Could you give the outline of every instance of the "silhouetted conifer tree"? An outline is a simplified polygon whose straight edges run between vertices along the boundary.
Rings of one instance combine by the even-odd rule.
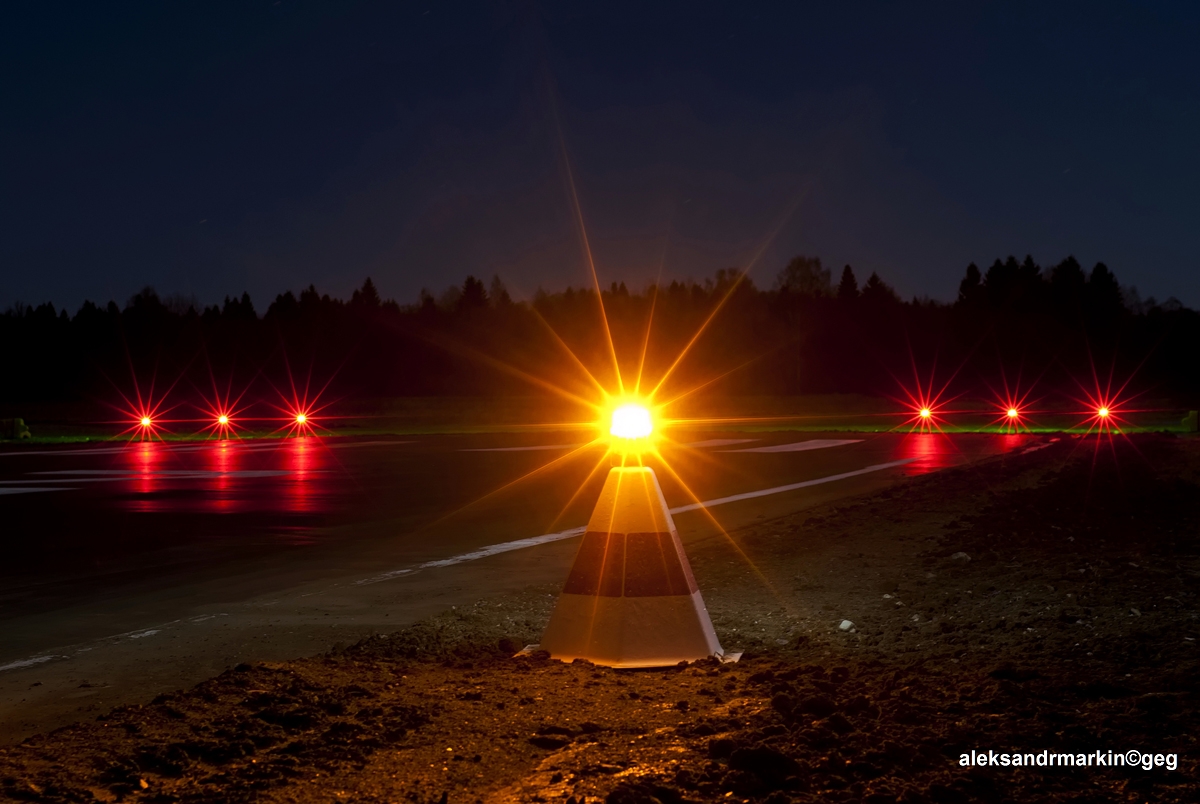
[[[492,278],[488,294],[490,302],[497,307],[506,307],[512,304],[512,299],[504,283],[497,274]]]
[[[1073,257],[1042,273],[1031,257],[996,261],[985,276],[971,263],[959,287],[959,310],[926,299],[906,303],[875,273],[860,287],[849,265],[843,268],[836,296],[860,299],[854,304],[831,304],[828,273],[815,258],[803,257],[781,271],[778,290],[760,291],[737,268],[722,270],[702,281],[685,280],[635,293],[621,283],[604,290],[608,318],[619,351],[641,343],[652,304],[655,310],[646,366],[669,366],[703,322],[719,307],[711,327],[695,343],[673,376],[685,384],[737,370],[705,393],[896,392],[887,368],[935,356],[965,368],[958,378],[997,376],[997,358],[1010,376],[1023,372],[1048,388],[1070,388],[1096,364],[1117,365],[1124,381],[1137,365],[1137,377],[1169,393],[1200,393],[1200,315],[1171,300],[1160,305],[1123,291],[1112,271],[1101,263],[1087,276]],[[566,342],[585,364],[602,371],[610,362],[592,287],[537,292],[532,302],[514,302],[497,275],[488,289],[472,275],[437,301],[426,289],[410,307],[382,301],[372,281],[365,281],[346,303],[312,287],[280,293],[260,320],[247,293],[208,307],[199,315],[175,296],[165,301],[150,287],[141,290],[123,307],[85,302],[73,318],[49,302],[32,307],[18,303],[0,315],[0,346],[9,357],[11,382],[0,385],[0,402],[10,405],[33,401],[109,397],[134,366],[145,384],[152,375],[175,383],[172,404],[193,404],[182,389],[207,387],[213,375],[255,388],[248,393],[263,402],[301,366],[345,396],[529,393],[532,389],[445,345],[455,343],[537,376],[572,376],[577,369],[565,360],[561,344]]]
[[[487,293],[482,282],[473,276],[468,276],[464,282],[456,305],[459,310],[474,310],[486,307],[488,303]]]
[[[375,285],[370,277],[367,277],[364,282],[360,290],[356,290],[352,293],[351,304],[371,308],[378,308],[381,304],[381,299]]]
[[[858,283],[851,266],[847,264],[844,266],[840,281],[837,290],[837,297],[844,301],[857,299],[859,295]]]
[[[874,303],[900,303],[900,298],[893,288],[883,281],[876,272],[872,273],[862,288],[861,297],[863,301]]]
[[[1051,270],[1050,277],[1050,292],[1051,302],[1061,321],[1069,322],[1077,320],[1082,311],[1086,278],[1081,266],[1073,256],[1069,256]]]
[[[957,302],[961,305],[971,305],[977,302],[980,297],[982,277],[979,269],[973,262],[968,265],[964,278],[960,283]]]

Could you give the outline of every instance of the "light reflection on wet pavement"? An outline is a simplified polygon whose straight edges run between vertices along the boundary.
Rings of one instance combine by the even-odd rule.
[[[8,524],[0,541],[9,575],[69,571],[107,572],[131,558],[152,566],[158,553],[172,557],[159,562],[236,560],[243,551],[265,552],[350,538],[389,522],[389,538],[406,537],[415,559],[427,560],[445,551],[472,549],[500,537],[483,534],[477,522],[507,523],[507,537],[535,536],[551,525],[571,527],[585,520],[591,504],[586,490],[568,504],[581,483],[600,483],[604,472],[588,473],[606,460],[602,448],[588,450],[570,465],[495,496],[492,491],[571,450],[570,440],[558,435],[483,434],[400,439],[304,438],[194,443],[149,442],[1,452],[0,462],[0,513]],[[700,499],[711,499],[907,460],[896,472],[912,476],[1041,443],[1044,437],[1003,435],[754,433],[706,432],[685,440],[697,446],[663,447],[664,455]],[[693,501],[666,473],[659,473],[670,504]],[[450,523],[441,531],[416,532],[445,518]],[[476,518],[457,522],[447,515],[462,509]]]
[[[136,512],[215,513],[258,511],[284,513],[319,513],[337,497],[337,483],[321,483],[329,462],[329,452],[315,439],[291,439],[266,445],[234,441],[220,441],[199,447],[153,442],[134,443],[119,451],[98,450],[94,456],[82,450],[63,451],[77,461],[103,456],[106,467],[29,471],[43,488],[52,484],[64,491],[79,491],[81,484],[103,483],[105,488],[92,496],[107,496],[117,507]]]

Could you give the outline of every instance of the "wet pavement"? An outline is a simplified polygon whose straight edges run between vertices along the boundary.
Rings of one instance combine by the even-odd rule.
[[[41,605],[123,583],[125,574],[154,572],[159,581],[267,555],[281,561],[336,549],[393,564],[426,561],[510,539],[520,539],[584,523],[609,462],[602,447],[586,447],[580,433],[494,434],[397,439],[303,438],[193,443],[147,442],[76,447],[9,449],[0,452],[0,520],[6,523],[0,542],[0,578],[9,579],[9,593],[0,600],[0,619],[36,597]],[[661,448],[668,467],[657,470],[670,506],[677,506],[795,484],[889,463],[893,474],[918,474],[1035,444],[1030,436],[911,434],[818,434],[784,433],[704,433]],[[54,590],[66,579],[70,588]]]
[[[310,438],[198,443],[144,443],[0,450],[0,740],[9,740],[195,683],[242,661],[277,661],[329,649],[460,606],[518,591],[559,589],[611,461],[603,447],[579,448],[585,433],[510,433],[398,438]],[[1038,449],[1050,443],[1046,437],[988,435],[698,432],[663,448],[655,467],[685,547],[815,505],[877,489],[912,476],[1002,453]]]
[[[0,543],[0,577],[51,583],[61,574],[94,583],[127,569],[186,572],[248,556],[385,538],[393,561],[429,559],[432,553],[473,549],[492,536],[517,539],[583,523],[607,466],[603,448],[582,448],[576,432],[531,435],[490,434],[399,439],[300,438],[192,443],[152,442],[0,451],[0,515],[6,524]],[[817,434],[793,433],[708,433],[661,449],[672,470],[658,469],[670,505],[678,505],[781,486],[892,462],[909,461],[897,471],[915,475],[1031,444],[1027,436],[943,436],[939,434]]]

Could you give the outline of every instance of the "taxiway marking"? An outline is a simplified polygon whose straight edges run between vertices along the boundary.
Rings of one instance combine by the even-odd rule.
[[[466,553],[444,559],[435,560],[387,572],[357,581],[354,585],[368,585],[414,574],[422,570],[450,566],[499,554],[567,539],[583,534],[587,526],[581,526],[559,532],[491,545]],[[870,466],[861,469],[806,481],[723,497],[694,504],[680,506],[669,509],[672,515],[786,492],[819,485],[900,466],[913,462],[916,458],[908,458]]]
[[[678,444],[677,446],[688,448],[707,448],[725,446],[730,446],[738,444],[749,443],[759,440],[755,438],[732,438],[730,439],[711,439],[695,442]]]
[[[840,446],[852,444],[861,443],[862,439],[812,439],[804,441],[777,445],[730,450],[724,450],[724,452],[739,453],[785,453],[806,451]]]
[[[542,445],[507,447],[485,448],[466,448],[458,450],[461,452],[514,452],[533,451],[554,450],[577,449],[588,445],[586,444],[557,444],[555,445]]]
[[[39,487],[25,486],[23,487],[0,487],[0,495],[11,495],[31,493],[56,491],[73,490],[69,487]]]
[[[586,525],[561,531],[487,546],[465,553],[443,559],[434,560],[355,581],[354,585],[368,585],[408,576],[424,570],[447,567],[504,553],[559,541],[582,535],[586,529]],[[913,462],[916,458],[906,458],[820,478],[708,500],[701,503],[679,506],[670,509],[671,515],[757,498],[820,485],[901,466]],[[76,654],[89,651],[94,647],[124,639],[137,640],[154,637],[173,626],[184,624],[179,619],[170,622],[95,640],[67,648]],[[70,655],[43,654],[37,656],[0,665],[0,672],[23,669],[54,660],[70,660]],[[189,619],[194,624],[210,619],[209,615]]]

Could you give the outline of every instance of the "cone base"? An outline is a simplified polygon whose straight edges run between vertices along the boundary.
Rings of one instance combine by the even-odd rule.
[[[663,667],[723,655],[699,591],[687,595],[640,597],[613,597],[567,594],[560,595],[553,615],[539,646],[554,658],[568,662],[581,658],[595,664],[619,668]]]

